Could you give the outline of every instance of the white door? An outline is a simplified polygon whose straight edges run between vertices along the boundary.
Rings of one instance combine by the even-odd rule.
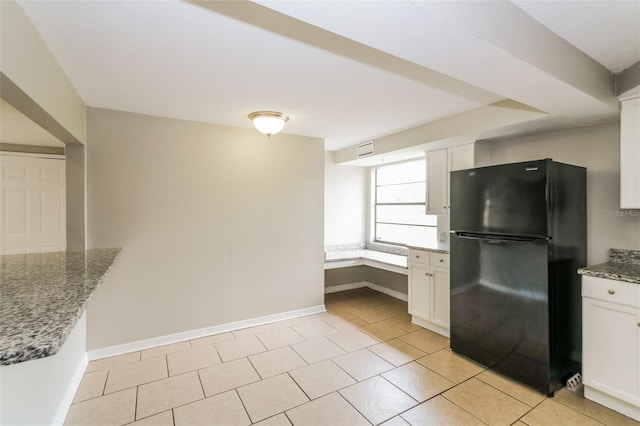
[[[584,384],[636,406],[640,406],[640,310],[625,306],[583,297],[583,376]]]
[[[11,155],[4,153],[0,156],[0,254],[31,253],[66,250],[66,208],[65,185],[65,162],[63,158],[45,158],[34,156]]]
[[[450,327],[450,275],[449,270],[435,267],[431,267],[432,274],[433,290],[431,312],[431,322],[447,329]]]
[[[428,321],[430,318],[430,282],[428,268],[429,267],[414,264],[410,265],[409,278],[409,293],[408,301],[409,313],[422,319]]]

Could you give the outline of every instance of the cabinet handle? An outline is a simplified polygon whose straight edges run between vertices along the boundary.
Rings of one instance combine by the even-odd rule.
[[[442,262],[445,260],[441,259],[439,261],[440,263],[444,263]]]
[[[616,293],[615,292],[613,289],[609,289],[608,292],[608,293],[612,295]]]
[[[416,255],[416,258],[420,258],[420,255]]]

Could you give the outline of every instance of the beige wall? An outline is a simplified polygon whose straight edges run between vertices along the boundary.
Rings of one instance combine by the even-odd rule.
[[[325,204],[324,208],[325,216],[325,228],[324,245],[331,245],[358,243],[364,243],[366,239],[366,225],[368,186],[368,179],[369,169],[361,167],[338,165],[334,162],[333,152],[325,152]]]
[[[609,248],[640,249],[640,211],[620,210],[619,204],[620,172],[619,149],[619,123],[602,125],[554,132],[491,143],[491,151],[492,162],[497,164],[545,158],[586,167],[587,171],[587,234],[588,264],[606,262]]]
[[[323,140],[280,134],[269,139],[252,129],[241,129],[90,108],[88,112],[87,187],[87,247],[122,247],[121,255],[88,309],[88,349],[92,350],[170,334],[309,307],[323,305]]]

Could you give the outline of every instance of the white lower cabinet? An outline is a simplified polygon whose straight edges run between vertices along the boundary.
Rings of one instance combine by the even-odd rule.
[[[585,397],[640,421],[640,284],[635,284],[587,276],[583,276],[582,290],[583,302],[583,380],[585,388]]]
[[[450,297],[449,254],[410,249],[409,256],[409,279],[408,300],[409,312],[412,316],[412,322],[423,327],[443,335],[449,337],[449,301]]]

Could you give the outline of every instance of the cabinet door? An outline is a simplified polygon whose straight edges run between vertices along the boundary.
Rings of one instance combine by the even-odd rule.
[[[446,149],[427,153],[426,157],[427,181],[426,208],[426,213],[430,215],[446,215],[448,210],[448,154]]]
[[[449,270],[442,268],[432,267],[431,270],[432,288],[431,313],[431,322],[446,328],[448,329],[450,325],[450,277]]]
[[[583,376],[584,384],[627,402],[636,405],[640,405],[640,310],[633,308],[589,298],[583,296]]]
[[[454,171],[467,169],[475,167],[474,150],[474,144],[470,144],[468,145],[463,145],[454,147],[448,149],[448,158],[449,172]]]
[[[430,279],[428,266],[412,264],[409,269],[409,292],[408,296],[409,304],[409,313],[427,321],[430,321]]]
[[[640,168],[637,167],[640,162],[640,97],[629,99],[621,102],[620,131],[620,169],[621,176],[620,189],[621,193],[620,198],[620,207],[624,209],[636,209],[640,208]]]

